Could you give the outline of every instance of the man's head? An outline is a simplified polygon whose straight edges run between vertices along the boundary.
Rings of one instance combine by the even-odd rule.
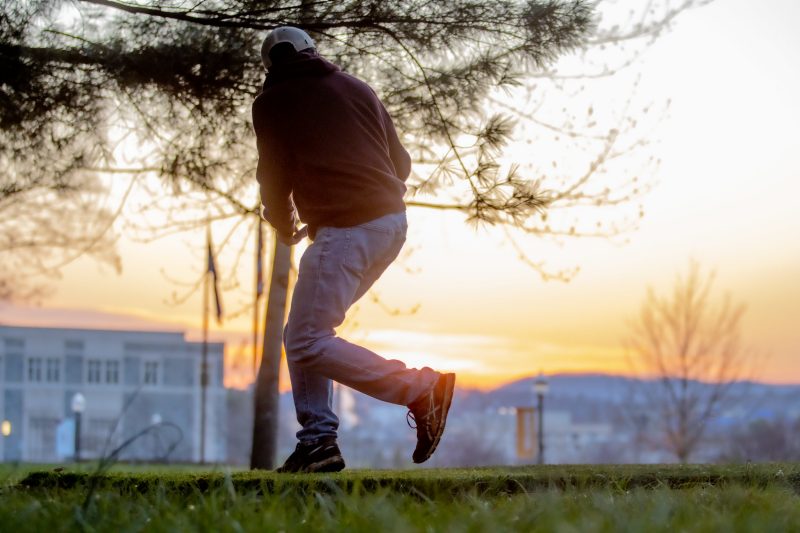
[[[265,68],[268,69],[273,65],[282,63],[292,59],[297,53],[303,50],[314,49],[315,43],[307,33],[298,28],[286,26],[274,29],[265,39],[261,48],[261,58]]]

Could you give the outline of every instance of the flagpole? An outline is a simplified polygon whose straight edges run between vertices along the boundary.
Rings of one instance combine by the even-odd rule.
[[[208,382],[208,340],[209,304],[208,300],[210,271],[209,273],[208,255],[207,260],[203,283],[203,334],[202,351],[201,374],[201,406],[200,429],[200,464],[205,463],[205,447],[206,425],[206,393]],[[210,241],[210,228],[207,237],[207,254],[211,254]]]
[[[258,347],[259,321],[259,303],[262,292],[263,282],[262,266],[263,250],[263,244],[262,221],[258,216],[257,227],[257,247],[255,265],[255,285],[256,291],[254,304],[253,325],[253,344],[252,367],[253,375],[255,379],[257,369]]]
[[[259,320],[259,298],[256,293],[254,304],[253,324],[252,333],[252,340],[253,344],[252,355],[252,368],[253,376],[255,376],[257,364],[258,336],[259,330],[258,326]]]

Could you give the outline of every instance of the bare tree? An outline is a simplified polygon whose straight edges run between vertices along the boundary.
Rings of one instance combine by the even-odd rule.
[[[628,344],[631,367],[646,380],[639,391],[647,405],[664,445],[681,462],[687,462],[703,438],[708,424],[726,405],[732,384],[748,377],[758,354],[745,347],[741,340],[741,319],[745,309],[743,304],[734,302],[728,293],[719,299],[712,291],[715,275],[711,273],[704,275],[696,262],[692,262],[686,275],[678,276],[671,294],[660,296],[650,289],[637,318],[629,324]]]

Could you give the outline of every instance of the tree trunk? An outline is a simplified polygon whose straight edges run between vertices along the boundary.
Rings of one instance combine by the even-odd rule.
[[[279,375],[283,341],[282,334],[286,311],[291,260],[291,248],[281,243],[275,237],[275,246],[267,302],[262,353],[262,357],[255,385],[253,439],[250,465],[251,469],[273,469],[276,457],[279,414]]]

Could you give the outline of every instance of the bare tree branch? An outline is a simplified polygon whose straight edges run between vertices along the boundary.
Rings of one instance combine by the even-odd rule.
[[[645,392],[650,408],[660,413],[658,420],[668,448],[680,462],[687,462],[703,438],[709,422],[725,408],[730,398],[731,387],[740,380],[750,377],[750,368],[754,368],[761,356],[740,343],[740,334],[744,305],[734,304],[727,296],[717,303],[712,297],[714,274],[703,276],[698,263],[692,262],[685,277],[679,277],[670,296],[658,296],[653,290],[649,290],[638,317],[629,324],[628,346],[632,353],[631,366],[646,378],[657,378],[656,387]]]

